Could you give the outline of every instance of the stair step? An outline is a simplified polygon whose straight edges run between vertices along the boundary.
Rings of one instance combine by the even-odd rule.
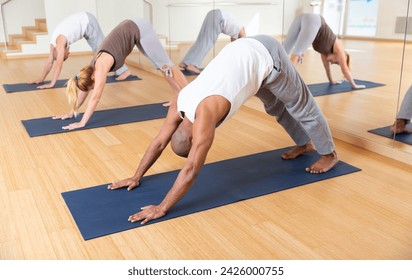
[[[15,55],[21,53],[22,45],[25,44],[36,44],[37,36],[40,35],[47,35],[47,28],[46,19],[35,19],[35,26],[22,26],[22,34],[10,34],[8,43],[7,48],[4,46],[0,48],[0,57],[7,60],[8,54]]]

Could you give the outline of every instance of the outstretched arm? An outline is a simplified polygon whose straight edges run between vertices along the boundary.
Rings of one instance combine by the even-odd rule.
[[[50,82],[50,83],[39,86],[38,88],[42,89],[46,88],[50,88],[54,87],[58,79],[62,69],[65,58],[67,41],[65,37],[61,35],[59,35],[56,40],[56,45],[55,50],[56,54],[55,61],[55,65],[52,78]]]
[[[331,73],[330,64],[330,63],[327,58],[327,55],[323,54],[321,54],[322,63],[323,63],[326,73],[328,79],[331,84],[336,84],[340,82],[333,80]]]
[[[345,78],[352,86],[352,88],[365,88],[365,86],[363,85],[357,85],[354,80],[351,74],[349,66],[347,63],[347,59],[346,54],[342,45],[339,39],[336,39],[334,46],[334,51],[337,55],[339,66],[340,64],[341,71]]]
[[[81,107],[88,95],[90,91],[83,91],[79,89],[78,90],[78,96],[77,105],[77,109]],[[61,119],[61,120],[73,118],[74,114],[74,109],[71,109],[69,113],[68,114],[53,116],[53,119]]]
[[[109,54],[104,52],[100,54],[100,55],[96,61],[95,65],[94,76],[94,88],[91,96],[89,100],[85,111],[80,122],[72,123],[66,126],[62,128],[70,130],[84,127],[87,123],[94,112],[99,102],[106,84],[106,78],[114,61],[113,57]]]
[[[128,192],[129,191],[135,188],[140,184],[140,180],[148,170],[157,160],[170,141],[173,134],[181,122],[182,120],[178,114],[177,115],[176,102],[177,98],[175,97],[172,101],[170,106],[165,120],[158,134],[152,141],[144,155],[135,173],[132,177],[128,178],[118,181],[114,182],[108,186],[108,189],[114,190],[115,189],[127,187]]]
[[[42,74],[41,74],[40,78],[30,82],[30,84],[38,84],[43,82],[44,81],[51,70],[53,66],[54,60],[54,54],[53,56],[54,50],[54,46],[50,44],[50,52],[47,60],[43,68]]]
[[[196,119],[193,125],[192,132],[192,146],[189,153],[188,158],[184,166],[178,175],[172,187],[159,205],[151,205],[140,208],[142,211],[130,216],[128,220],[132,222],[143,221],[140,223],[144,224],[151,220],[159,218],[165,215],[187,192],[191,188],[203,165],[213,142],[215,134],[216,124],[220,122],[229,110],[231,106],[227,103],[219,103],[220,108],[213,106],[210,107],[199,105],[196,111]],[[201,102],[205,103],[205,100]],[[224,109],[223,111],[219,109]]]

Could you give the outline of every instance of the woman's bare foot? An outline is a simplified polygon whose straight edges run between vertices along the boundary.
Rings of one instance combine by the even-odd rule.
[[[399,134],[405,132],[411,133],[410,132],[412,131],[407,130],[406,127],[407,120],[403,119],[397,119],[394,124],[390,127],[390,130],[395,134]]]
[[[129,70],[127,70],[120,75],[116,77],[116,80],[120,81],[124,80],[129,76],[131,75],[131,71]]]
[[[289,159],[293,159],[303,154],[304,153],[309,153],[315,150],[315,148],[312,143],[313,142],[308,142],[308,143],[302,146],[297,146],[290,150],[285,152],[281,155],[282,159],[286,159],[285,160]]]
[[[306,171],[314,174],[318,174],[327,172],[337,164],[339,160],[336,152],[334,151],[330,154],[326,155],[322,155],[318,161],[317,161],[309,167],[306,168]]]

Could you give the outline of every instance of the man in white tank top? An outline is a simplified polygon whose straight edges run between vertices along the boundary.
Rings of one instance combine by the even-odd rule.
[[[263,35],[240,39],[228,45],[215,57],[198,77],[181,90],[178,96],[172,102],[165,121],[159,133],[148,148],[133,177],[109,184],[108,189],[127,187],[129,191],[139,185],[142,177],[158,158],[170,141],[174,153],[188,158],[170,190],[160,204],[143,207],[142,211],[130,216],[128,221],[135,222],[140,221],[144,223],[163,216],[182,198],[192,185],[204,162],[213,142],[216,128],[232,116],[251,96],[255,95],[262,100],[268,114],[274,115],[296,143],[296,147],[281,156],[285,159],[291,159],[316,149],[321,156],[319,160],[305,170],[311,173],[323,173],[328,171],[339,161],[328,125],[309,90],[290,61],[282,46],[273,38]]]
[[[54,62],[56,63],[51,81],[46,84],[37,87],[41,89],[46,88],[53,88],[59,77],[62,69],[63,63],[68,57],[70,53],[69,50],[72,44],[84,38],[87,39],[86,40],[94,53],[104,39],[104,35],[94,15],[87,12],[79,12],[66,18],[57,25],[52,35],[50,43],[50,51],[48,59],[43,69],[43,71],[39,79],[31,82],[32,83],[39,84],[43,82],[52,69]],[[127,77],[130,73],[125,65],[114,73],[118,76],[118,80],[122,80],[122,74]]]

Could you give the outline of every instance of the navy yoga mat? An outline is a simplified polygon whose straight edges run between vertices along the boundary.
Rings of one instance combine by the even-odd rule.
[[[368,132],[388,138],[393,139],[394,139],[399,142],[401,142],[407,144],[412,145],[412,133],[403,133],[395,135],[394,135],[390,129],[391,126],[385,126],[387,127],[375,128],[377,129],[368,130]],[[406,127],[411,131],[412,131],[412,124],[408,124]]]
[[[37,88],[40,85],[45,84],[51,82],[49,81],[45,81],[44,83],[38,84],[19,83],[17,84],[3,84],[4,90],[5,88],[6,93],[21,92],[26,91],[30,91],[41,90]],[[107,83],[115,83],[119,82],[130,81],[140,80],[142,79],[137,76],[133,75],[128,76],[125,80],[117,81],[115,76],[111,76],[107,77]],[[55,85],[54,88],[63,88],[68,80],[69,79],[64,79],[62,80],[58,80]]]
[[[190,70],[184,69],[186,70],[181,70],[184,75],[187,76],[195,76],[199,75],[199,74]],[[203,68],[198,69],[201,70],[203,70]]]
[[[97,111],[94,112],[85,127],[78,129],[72,130],[70,131],[75,131],[101,127],[150,120],[155,119],[166,118],[168,107],[163,106],[161,102],[155,104],[151,104],[127,107]],[[21,120],[28,133],[32,137],[40,136],[59,133],[69,132],[69,130],[63,130],[62,127],[81,120],[83,113],[74,118],[63,120],[55,120],[50,117],[27,120]]]
[[[353,91],[360,90],[362,89],[353,89],[350,83],[344,80],[341,84],[337,84],[333,85],[329,83],[324,83],[314,84],[308,85],[309,88],[313,96],[319,96],[338,93],[348,92]],[[355,80],[356,84],[361,85],[365,85],[366,89],[371,88],[377,87],[384,86],[384,84],[377,83],[360,80]]]
[[[314,152],[297,158],[293,160],[281,160],[281,154],[289,148],[282,149],[255,154],[208,164],[203,167],[195,183],[185,196],[162,218],[151,221],[147,225],[209,209],[264,195],[358,171],[359,169],[341,161],[332,169],[328,172],[323,174],[310,174],[304,169],[318,159],[318,154]],[[149,205],[156,205],[160,203],[172,185],[179,171],[179,170],[147,176],[143,178],[139,187],[131,191],[125,189],[107,190],[107,184],[61,193],[84,239],[86,240],[142,226],[139,222],[135,223],[128,222],[128,217],[132,214],[139,212],[141,207]]]

